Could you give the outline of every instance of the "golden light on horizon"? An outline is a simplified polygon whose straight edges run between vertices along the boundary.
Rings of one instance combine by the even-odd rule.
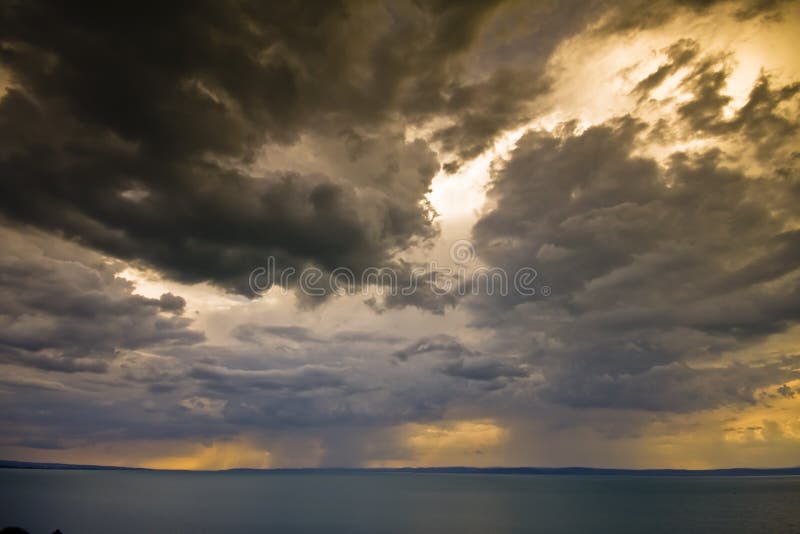
[[[185,450],[173,454],[146,459],[138,462],[137,466],[155,469],[182,470],[223,470],[237,468],[243,468],[264,469],[272,466],[269,452],[261,447],[247,440],[238,439],[229,441],[215,441],[209,444],[198,443],[185,445]]]

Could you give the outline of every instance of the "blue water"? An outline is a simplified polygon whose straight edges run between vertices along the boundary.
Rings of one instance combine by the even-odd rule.
[[[203,473],[0,469],[0,526],[19,525],[33,534],[49,534],[58,527],[64,534],[191,533],[476,533],[574,533],[597,532],[622,533],[800,533],[800,477],[681,477],[374,473]]]

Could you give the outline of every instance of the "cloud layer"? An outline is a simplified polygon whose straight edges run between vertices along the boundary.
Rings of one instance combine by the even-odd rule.
[[[800,14],[796,4],[781,2],[465,2],[302,3],[200,2],[187,11],[181,6],[93,8],[38,2],[11,3],[0,8],[0,329],[0,420],[8,430],[0,440],[0,457],[166,466],[232,466],[226,454],[262,465],[550,464],[696,466],[784,464],[800,442],[798,322],[800,318],[800,81],[800,66],[782,54]],[[436,284],[449,276],[440,264],[455,239],[469,239],[476,254],[468,269],[536,270],[534,294],[442,293]],[[401,285],[418,280],[414,294],[383,293],[366,283],[358,295],[335,296],[325,285],[338,267],[351,270],[359,281],[370,269],[393,268]],[[292,282],[255,295],[249,274],[272,257],[278,271],[320,268],[324,298],[309,298]],[[443,182],[486,192],[486,203],[449,218],[431,202]]]

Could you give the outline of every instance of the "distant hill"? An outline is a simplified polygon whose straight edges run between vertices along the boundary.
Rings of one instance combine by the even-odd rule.
[[[106,466],[75,464],[70,464],[39,462],[14,461],[10,460],[0,460],[0,468],[35,469],[50,469],[73,470],[137,470],[146,471],[150,469],[118,466]]]
[[[800,475],[800,467],[776,468],[737,468],[698,470],[676,469],[629,469],[570,467],[491,467],[485,468],[452,466],[454,467],[414,467],[392,468],[292,468],[254,469],[244,468],[214,471],[219,472],[244,473],[250,472],[257,473],[382,473],[457,474],[504,474],[527,475],[640,476],[679,476],[686,477],[709,476],[775,476]],[[154,471],[163,471],[154,469],[114,466],[29,462],[0,460],[0,468],[21,469],[99,470]]]

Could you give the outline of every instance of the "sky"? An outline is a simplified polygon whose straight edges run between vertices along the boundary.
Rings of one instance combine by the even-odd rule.
[[[559,466],[698,468],[794,466],[800,462],[800,3],[769,0],[550,1],[218,2],[100,5],[11,0],[0,6],[0,459],[185,469],[250,467]]]

